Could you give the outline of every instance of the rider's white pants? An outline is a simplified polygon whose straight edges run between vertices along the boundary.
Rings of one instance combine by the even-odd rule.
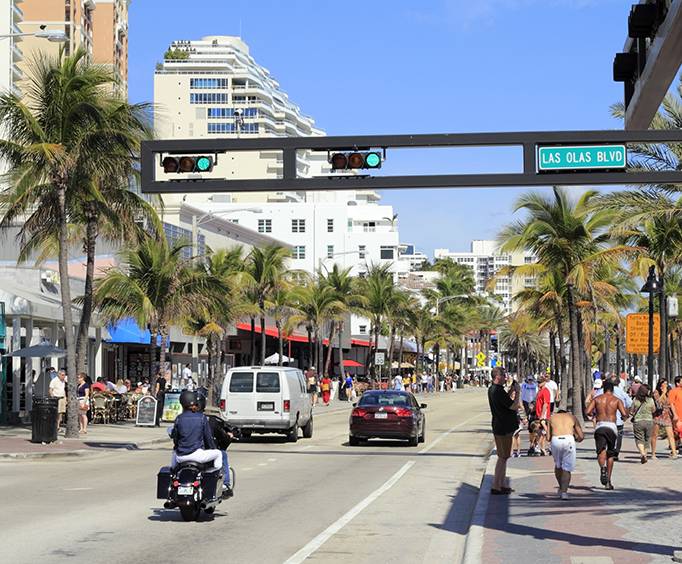
[[[187,455],[178,456],[174,450],[172,454],[171,467],[175,467],[179,463],[190,461],[200,463],[204,463],[213,462],[214,468],[218,469],[222,468],[222,454],[220,450],[216,449],[210,449],[206,450],[202,449],[197,449],[197,450]]]

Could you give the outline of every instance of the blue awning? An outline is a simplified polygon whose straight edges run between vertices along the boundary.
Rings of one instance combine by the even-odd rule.
[[[151,341],[151,334],[149,330],[142,330],[131,317],[120,321],[115,324],[107,326],[110,337],[106,342],[124,344],[124,343],[133,344],[142,344],[149,345]]]

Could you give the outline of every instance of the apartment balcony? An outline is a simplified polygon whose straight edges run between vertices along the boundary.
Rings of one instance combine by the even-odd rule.
[[[23,12],[18,6],[16,1],[12,1],[11,3],[12,7],[12,18],[13,22],[17,24],[21,23],[24,19],[24,15]]]

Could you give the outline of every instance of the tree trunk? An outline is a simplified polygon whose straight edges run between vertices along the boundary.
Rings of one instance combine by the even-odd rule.
[[[150,330],[149,360],[149,371],[150,387],[154,378],[154,366],[156,362],[157,354],[157,342],[158,330],[154,328]],[[155,387],[151,389],[155,390]]]
[[[161,374],[165,374],[166,348],[166,343],[168,332],[168,327],[164,324],[160,324],[159,329],[159,333],[161,338],[161,342],[159,350],[159,371]],[[156,384],[156,371],[154,371],[152,366],[152,377],[150,378],[151,390],[155,390]]]
[[[220,340],[217,335],[212,334],[207,337],[207,343],[208,363],[209,369],[207,385],[206,386],[208,391],[207,398],[207,406],[216,406],[217,404],[216,399],[220,393],[217,375],[217,367],[219,355],[219,346]]]
[[[90,216],[87,221],[84,248],[86,255],[86,272],[84,294],[81,314],[76,342],[77,360],[77,372],[85,372],[86,366],[87,352],[89,339],[88,332],[91,320],[93,308],[93,290],[95,259],[96,241],[98,234],[98,226],[97,217]]]
[[[392,376],[392,367],[394,347],[395,334],[396,330],[394,325],[392,325],[389,334],[389,339],[386,363],[388,366],[389,381]]]
[[[521,353],[521,345],[520,340],[517,340],[516,349],[516,371],[519,381],[522,381],[524,378],[522,373],[522,369],[521,362],[522,364]]]
[[[373,354],[370,359],[371,373],[372,381],[376,380],[376,365],[375,361],[378,348],[379,333],[380,329],[378,321],[373,328],[374,332],[374,347]]]
[[[344,374],[343,357],[342,334],[343,336],[344,322],[339,320],[338,325],[338,338],[339,360],[339,367],[340,379],[343,380]]]
[[[610,364],[610,332],[606,328],[604,336],[604,345],[603,372],[609,372]]]
[[[398,374],[402,373],[401,372],[403,360],[404,342],[404,336],[401,332],[400,339],[399,351],[398,360]]]
[[[621,369],[621,355],[620,332],[620,327],[618,324],[616,327],[615,339],[616,355],[616,373],[620,375]]]
[[[314,348],[312,332],[312,327],[309,323],[306,328],[308,340],[309,358],[308,366],[314,366]]]
[[[77,393],[76,360],[76,352],[70,282],[68,268],[68,229],[66,213],[66,182],[58,186],[59,221],[58,246],[58,255],[60,283],[67,362],[67,372],[68,376],[67,385],[68,410],[67,415],[66,438],[79,438],[79,407]]]
[[[265,307],[264,300],[261,298],[259,302],[259,306],[261,311],[260,319],[261,337],[260,363],[261,367],[265,364],[266,352],[266,338],[267,340],[265,317],[263,313]]]
[[[331,324],[328,342],[329,343],[327,356],[324,369],[324,375],[329,375],[330,369],[333,353],[333,344],[332,346],[334,335],[335,337],[336,323],[332,320]]]
[[[255,317],[252,316],[250,319],[251,325],[251,335],[250,365],[253,366],[256,364],[256,340],[255,321]]]
[[[278,362],[278,366],[283,366],[283,339],[281,327],[281,321],[277,320],[276,324],[278,335],[278,353],[279,357]]]
[[[557,382],[558,380],[556,373],[556,344],[554,331],[549,331],[550,355],[549,360],[549,364],[550,372],[554,377]]]
[[[580,342],[578,328],[578,323],[574,292],[574,288],[572,284],[567,284],[566,288],[569,323],[570,361],[569,365],[571,380],[572,413],[581,424],[583,423],[582,394],[582,381],[581,366],[582,362],[580,352]]]
[[[668,323],[667,316],[667,310],[666,297],[664,285],[664,270],[659,265],[659,279],[660,283],[659,302],[660,331],[659,354],[659,377],[669,381],[668,362],[668,350],[667,327]]]
[[[561,385],[561,396],[560,405],[562,409],[567,409],[569,379],[566,374],[565,355],[565,340],[563,322],[563,316],[559,307],[555,307],[555,313],[557,320],[557,334],[559,341],[558,351],[559,357],[559,362],[558,366]]]

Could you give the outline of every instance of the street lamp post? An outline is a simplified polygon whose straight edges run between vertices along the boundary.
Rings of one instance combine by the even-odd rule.
[[[655,267],[651,266],[645,283],[641,289],[641,293],[649,293],[648,314],[648,333],[647,376],[649,388],[653,390],[654,382],[653,366],[654,360],[654,295],[660,291],[660,283],[656,276]]]
[[[0,35],[0,39],[14,38],[30,36],[38,38],[46,39],[51,42],[66,42],[68,39],[64,31],[60,30],[47,30],[43,24],[40,31],[34,32],[4,34]]]

